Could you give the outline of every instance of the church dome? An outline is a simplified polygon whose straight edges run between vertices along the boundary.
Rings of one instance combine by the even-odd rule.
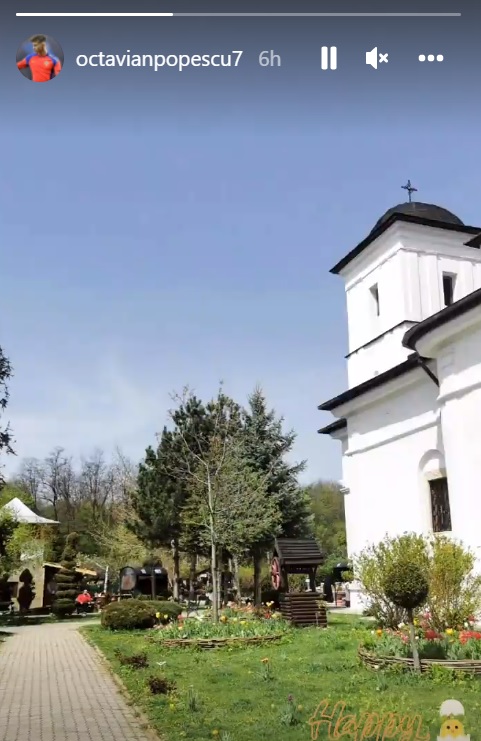
[[[395,214],[403,214],[416,216],[433,221],[438,221],[459,226],[464,226],[463,222],[454,214],[446,209],[436,205],[417,202],[406,202],[395,206],[387,210],[383,216],[377,221],[372,231],[374,231],[385,223]]]

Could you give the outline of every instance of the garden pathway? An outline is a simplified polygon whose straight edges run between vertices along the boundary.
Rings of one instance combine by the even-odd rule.
[[[15,634],[0,645],[0,741],[152,741],[152,735],[141,727],[141,723],[126,702],[113,679],[97,653],[78,633],[79,623],[58,623],[2,629]]]

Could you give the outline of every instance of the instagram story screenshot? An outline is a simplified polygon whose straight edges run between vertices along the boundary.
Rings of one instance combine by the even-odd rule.
[[[312,741],[344,738],[365,741],[479,741],[481,654],[481,431],[481,251],[479,41],[481,9],[465,0],[117,0],[5,0],[0,8],[2,112],[0,130],[0,741]]]

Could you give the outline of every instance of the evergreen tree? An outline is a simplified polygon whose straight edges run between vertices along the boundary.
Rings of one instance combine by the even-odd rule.
[[[247,460],[251,468],[265,478],[267,494],[273,498],[280,512],[281,537],[303,537],[311,532],[312,522],[309,495],[299,486],[298,475],[305,469],[305,462],[290,464],[285,457],[291,452],[296,437],[293,431],[283,432],[283,418],[277,418],[274,410],[268,410],[265,396],[260,388],[256,388],[247,401],[249,405],[244,415],[244,443]],[[270,537],[261,539],[253,546],[255,593],[256,602],[260,601],[260,564],[263,552],[271,547],[275,535],[274,531]]]
[[[146,546],[151,553],[157,548],[164,546],[170,546],[173,539],[177,536],[178,526],[177,499],[178,487],[174,478],[166,469],[166,462],[170,461],[172,445],[172,433],[164,428],[157,451],[150,446],[146,450],[145,459],[139,466],[137,486],[131,497],[131,503],[136,514],[136,518],[128,522],[128,527]],[[179,597],[175,586],[178,580],[178,574],[174,574],[174,598]],[[152,571],[152,597],[155,598],[155,577]]]
[[[59,526],[55,526],[46,544],[45,553],[44,557],[46,562],[58,564],[61,560],[65,549],[66,539]]]
[[[77,543],[78,538],[77,534],[71,533],[67,538],[65,547],[61,562],[61,569],[55,576],[55,581],[57,585],[57,589],[54,602],[52,607],[52,611],[58,618],[64,618],[70,615],[74,612],[76,604],[76,598],[79,592],[79,587],[80,578],[76,571]]]

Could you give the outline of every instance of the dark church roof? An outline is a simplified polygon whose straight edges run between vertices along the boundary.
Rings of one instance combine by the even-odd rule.
[[[363,240],[329,271],[333,274],[338,274],[355,258],[360,254],[393,224],[397,222],[402,222],[462,233],[475,238],[464,244],[468,246],[480,249],[481,245],[476,238],[481,232],[481,227],[477,227],[464,225],[458,217],[446,209],[435,205],[415,202],[411,203],[407,202],[388,209],[376,223],[367,237]]]
[[[371,231],[374,231],[386,222],[395,214],[411,215],[434,221],[439,221],[445,224],[451,224],[460,226],[464,226],[463,222],[454,214],[445,208],[432,204],[417,202],[406,202],[397,205],[387,210],[377,222]]]

